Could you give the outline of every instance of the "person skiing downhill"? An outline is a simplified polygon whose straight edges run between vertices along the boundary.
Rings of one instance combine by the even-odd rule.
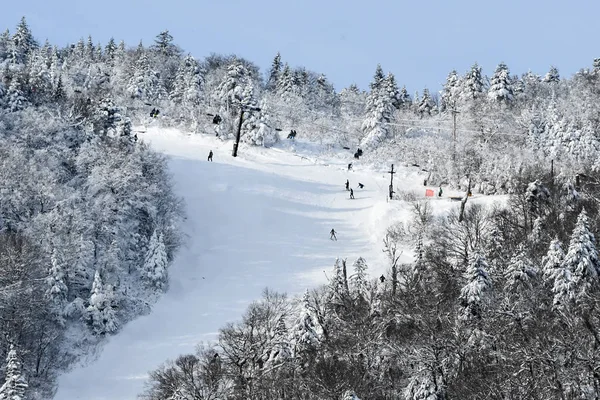
[[[208,157],[208,161],[212,162],[213,160],[213,151],[211,150],[210,149]]]
[[[351,190],[349,188],[349,180],[347,180],[345,186],[347,191]]]
[[[349,163],[348,166],[348,171],[351,171],[352,169],[352,163]]]
[[[354,199],[354,196],[353,189],[350,189],[350,199]]]
[[[336,233],[334,229],[332,227],[332,230],[330,232],[330,239],[333,240],[337,241]]]

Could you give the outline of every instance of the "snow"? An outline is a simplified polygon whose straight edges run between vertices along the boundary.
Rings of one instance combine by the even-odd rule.
[[[249,303],[259,298],[264,288],[300,295],[307,288],[326,282],[324,271],[330,271],[337,257],[347,258],[350,266],[361,255],[369,266],[368,272],[374,277],[381,275],[387,267],[382,241],[388,226],[395,221],[410,218],[410,205],[403,201],[387,202],[389,163],[366,165],[353,159],[351,152],[331,148],[325,153],[315,154],[315,144],[285,140],[272,149],[241,145],[237,159],[231,156],[232,143],[207,135],[187,135],[176,130],[151,128],[137,136],[168,156],[176,192],[185,199],[187,214],[184,229],[188,239],[169,271],[169,290],[155,305],[151,313],[126,324],[118,334],[109,338],[95,361],[79,366],[59,378],[56,400],[132,400],[142,392],[147,373],[166,361],[184,353],[191,353],[199,342],[214,340],[220,327],[239,318]],[[395,187],[397,192],[412,192],[424,200],[423,173],[417,169],[396,164]],[[444,189],[444,198],[432,198],[434,213],[442,212],[459,205],[445,197],[460,194]],[[344,185],[348,178],[356,199],[351,201]],[[338,241],[329,240],[329,231],[336,229]],[[404,251],[402,262],[412,260],[411,251]],[[473,197],[470,202],[488,202],[494,199]],[[206,161],[209,150],[214,152],[213,162]],[[353,162],[354,171],[347,172],[348,162]],[[357,189],[358,181],[365,185],[364,189]]]

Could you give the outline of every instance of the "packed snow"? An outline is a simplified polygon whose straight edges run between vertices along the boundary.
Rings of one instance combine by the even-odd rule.
[[[168,156],[177,194],[185,199],[187,216],[185,223],[186,242],[169,271],[169,289],[150,313],[129,323],[116,335],[107,340],[96,359],[75,367],[59,379],[56,400],[132,400],[143,391],[146,374],[165,361],[184,353],[191,353],[199,342],[213,340],[224,323],[239,319],[247,305],[260,297],[264,287],[296,295],[306,289],[325,282],[337,258],[347,258],[352,264],[359,256],[366,259],[371,277],[383,274],[387,265],[381,244],[387,228],[392,222],[410,218],[410,205],[403,201],[387,201],[390,174],[385,170],[354,160],[346,149],[334,149],[317,155],[310,143],[286,141],[271,149],[241,145],[238,158],[231,157],[232,143],[207,135],[189,135],[176,130],[151,128],[138,135],[140,139],[151,143],[152,147]],[[424,173],[419,168],[395,165],[394,187],[397,193],[413,192],[418,198],[425,198]],[[445,190],[442,198],[437,198],[437,188],[428,188],[436,191],[432,200],[434,212],[442,212],[458,205],[447,197],[460,194]],[[356,198],[351,200],[345,188],[347,178]],[[412,259],[411,250],[403,252],[404,262]],[[336,231],[338,241],[329,240],[332,227]],[[210,150],[214,151],[213,162],[206,161]],[[349,162],[353,162],[353,171],[346,169]],[[490,201],[475,196],[472,201]]]

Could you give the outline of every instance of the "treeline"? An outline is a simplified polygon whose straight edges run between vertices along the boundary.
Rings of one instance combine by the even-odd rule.
[[[24,20],[6,48],[7,34],[3,36],[0,54],[1,75],[8,88],[0,84],[0,336],[0,358],[8,361],[1,369],[0,398],[23,399],[46,399],[52,396],[56,374],[68,367],[106,335],[114,333],[129,320],[148,311],[153,303],[168,285],[168,266],[180,244],[179,222],[183,211],[181,201],[174,196],[165,158],[138,141],[129,120],[110,98],[82,98],[80,93],[64,94],[61,75],[57,76],[57,87],[44,86],[50,70],[37,70],[41,49],[36,47]]]
[[[390,263],[387,274],[374,282],[367,278],[367,263],[362,257],[352,263],[337,259],[328,285],[307,292],[302,299],[290,299],[285,295],[268,291],[248,308],[240,321],[221,328],[216,344],[200,346],[195,354],[185,354],[151,372],[146,392],[139,397],[147,400],[182,399],[411,399],[596,399],[600,394],[599,356],[600,334],[600,263],[594,235],[599,225],[597,201],[600,191],[597,180],[585,182],[574,190],[565,190],[563,179],[531,170],[521,181],[518,192],[510,198],[508,207],[468,204],[463,214],[457,209],[442,217],[433,217],[427,202],[413,201],[414,219],[389,228],[384,244]],[[408,264],[398,264],[401,248],[413,247],[416,260]]]

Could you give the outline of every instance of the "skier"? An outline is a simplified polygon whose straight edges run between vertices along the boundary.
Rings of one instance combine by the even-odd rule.
[[[353,189],[350,189],[350,199],[354,199],[354,196]]]
[[[151,111],[150,116],[151,117],[153,118],[156,111],[156,110],[154,107]]]
[[[208,157],[208,161],[212,162],[213,160],[213,151],[211,150],[210,149]]]
[[[442,197],[443,191],[441,187],[442,186],[440,186],[438,194],[438,197]]]
[[[330,239],[333,240],[337,241],[336,233],[334,229],[332,227],[332,230],[330,232]]]
[[[347,191],[351,190],[349,188],[349,180],[347,180],[345,186]]]
[[[349,163],[348,166],[348,171],[351,171],[352,169],[352,163]]]
[[[364,188],[364,184],[363,184],[359,182],[358,185],[359,188],[362,189]]]

